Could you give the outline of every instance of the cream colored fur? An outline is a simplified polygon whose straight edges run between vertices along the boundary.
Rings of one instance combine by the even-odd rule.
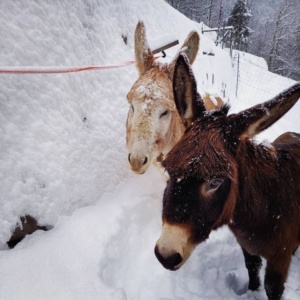
[[[135,52],[136,66],[140,76],[131,89],[127,96],[130,107],[128,114],[126,128],[127,133],[126,142],[128,153],[128,158],[131,169],[136,173],[143,174],[152,163],[163,172],[160,163],[172,148],[180,139],[184,131],[184,127],[176,109],[174,101],[172,85],[172,79],[174,71],[174,65],[179,54],[175,56],[170,64],[162,64],[155,61],[151,50],[148,45],[146,38],[146,30],[144,24],[140,21],[137,25],[135,33]],[[191,64],[194,62],[199,48],[199,35],[194,31],[189,34],[181,49],[188,57]],[[220,98],[216,99],[218,103],[216,106],[211,99],[209,94],[205,93],[204,101],[205,105],[208,110],[220,108],[223,102]]]

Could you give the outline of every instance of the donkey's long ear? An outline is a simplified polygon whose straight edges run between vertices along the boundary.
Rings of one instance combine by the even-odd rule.
[[[185,54],[180,54],[176,62],[174,73],[173,84],[173,90],[175,102],[178,111],[186,126],[188,126],[196,119],[205,111],[205,107],[203,101],[197,91],[197,86],[195,78],[188,59]]]
[[[152,67],[153,59],[153,55],[146,38],[146,29],[144,23],[141,21],[139,21],[136,27],[134,40],[135,48],[135,54],[136,66],[139,72],[140,77],[142,75]]]
[[[272,99],[263,103],[243,111],[235,115],[229,116],[230,121],[231,125],[231,130],[234,136],[239,138],[241,140],[249,139],[266,129],[282,117],[285,113],[289,111],[297,101],[300,97],[300,82],[285,90],[284,91]]]
[[[190,32],[190,33],[181,47],[178,53],[174,58],[169,65],[170,75],[171,78],[174,74],[174,70],[176,62],[181,52],[182,53],[186,54],[190,64],[193,64],[197,55],[199,49],[200,39],[199,34],[195,31]]]
[[[185,41],[180,50],[181,54],[183,51],[187,56],[189,60],[189,63],[192,65],[197,55],[197,53],[199,49],[200,38],[198,33],[196,31],[192,31],[188,36]]]

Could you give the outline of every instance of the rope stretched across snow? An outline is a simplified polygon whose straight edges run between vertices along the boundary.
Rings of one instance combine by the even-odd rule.
[[[22,66],[24,67],[16,66],[0,66],[0,74],[53,74],[66,73],[83,72],[81,71],[99,70],[108,69],[119,68],[135,64],[135,61],[127,61],[119,64],[105,65],[99,66],[95,66],[73,67],[38,67]]]

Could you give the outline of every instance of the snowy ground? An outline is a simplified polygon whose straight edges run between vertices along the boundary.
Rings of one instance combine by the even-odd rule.
[[[119,69],[59,75],[0,75],[0,245],[0,300],[75,300],[90,299],[170,300],[267,299],[263,289],[255,293],[247,291],[247,276],[240,249],[231,233],[225,228],[213,233],[208,241],[197,248],[187,263],[178,272],[170,272],[164,269],[155,258],[153,249],[161,229],[161,201],[164,184],[158,172],[154,169],[141,176],[132,174],[127,166],[125,144],[125,124],[128,107],[126,94],[138,76],[134,66]],[[161,0],[120,0],[50,1],[17,0],[13,1],[0,1],[0,66],[75,66],[112,64],[133,59],[133,33],[139,18],[145,22],[149,39],[155,40],[166,34],[176,35],[181,44],[192,28],[200,31],[201,26],[189,20]],[[201,35],[201,50],[193,67],[197,76],[199,88],[213,90],[225,95],[236,111],[268,99],[294,82],[266,71],[263,61],[245,54],[244,58],[251,61],[251,67],[241,58],[240,83],[237,101],[235,96],[236,68],[232,69],[228,53],[216,47],[207,37]],[[26,214],[34,215],[40,223],[55,226],[51,231],[37,232],[27,237],[12,250],[6,249],[4,244],[19,216]],[[300,131],[300,104],[296,105],[291,112],[261,137],[272,139],[278,134],[287,130]],[[285,300],[300,299],[300,251],[293,258],[285,293]],[[167,51],[169,60],[179,47]],[[202,52],[215,52],[215,56],[202,55]],[[121,36],[127,36],[127,46]]]

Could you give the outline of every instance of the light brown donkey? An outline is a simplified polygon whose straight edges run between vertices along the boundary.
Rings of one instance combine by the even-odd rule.
[[[184,127],[175,106],[173,97],[172,82],[175,63],[178,55],[168,64],[164,64],[156,62],[151,50],[148,45],[146,37],[146,30],[144,24],[140,21],[137,25],[135,32],[135,54],[136,66],[139,72],[139,77],[132,87],[127,96],[130,107],[128,114],[126,128],[127,131],[126,142],[128,154],[128,160],[131,168],[135,173],[142,174],[147,170],[151,163],[163,171],[160,162],[164,159],[166,155],[180,139],[184,131]],[[194,61],[198,51],[200,38],[196,31],[192,31],[189,35],[179,51],[186,54],[191,65]],[[207,110],[219,109],[224,102],[219,98],[210,97],[209,93],[205,93],[204,102]]]

